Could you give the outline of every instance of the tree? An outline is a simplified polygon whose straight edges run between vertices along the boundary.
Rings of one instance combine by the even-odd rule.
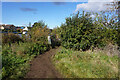
[[[117,26],[116,31],[118,32],[117,36],[118,40],[117,38],[117,43],[120,47],[120,1],[118,0],[113,0],[115,1],[111,2],[111,4],[107,4],[108,6],[112,6],[111,11],[111,12],[115,12],[116,13],[112,15],[116,16],[117,14],[117,20],[115,24]]]
[[[47,27],[48,26],[44,24],[46,23],[40,22],[35,22],[32,28],[28,33],[31,38],[31,41],[35,42],[40,43],[42,42],[47,43],[47,36],[48,36],[50,31],[49,30]]]
[[[106,12],[95,13],[95,18],[92,18],[91,15],[93,13],[84,12],[84,10],[82,14],[79,14],[79,13],[71,17],[66,18],[66,22],[65,23],[61,25],[61,32],[62,46],[66,47],[67,48],[71,48],[75,50],[81,50],[79,49],[86,50],[92,48],[92,49],[96,47],[101,48],[105,46],[110,43],[111,43],[115,44],[119,42],[117,28],[117,24],[114,22],[117,22],[117,20],[112,18],[112,17],[105,13]],[[113,16],[114,18],[114,15]]]
[[[92,36],[91,32],[92,34],[94,29],[93,27],[92,18],[90,17],[90,13],[84,13],[84,10],[82,14],[79,14],[79,12],[75,15],[71,17],[66,18],[66,20],[65,24],[62,24],[61,26],[61,30],[62,46],[63,46],[67,48],[71,48],[75,50],[80,50],[80,49],[84,50],[89,49],[92,44]]]
[[[46,26],[44,22],[41,20],[42,21],[35,22],[32,27],[39,27],[44,28],[42,27]]]

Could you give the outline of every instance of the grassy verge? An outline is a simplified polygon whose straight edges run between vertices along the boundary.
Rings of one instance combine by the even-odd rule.
[[[2,50],[2,45],[0,45],[0,80],[2,79],[2,54],[1,56]]]
[[[58,52],[54,57],[53,55],[53,60],[54,64],[59,71],[60,71],[62,75],[63,74],[65,78],[114,78],[118,77],[118,56],[109,56],[105,54],[101,51],[97,52],[87,51],[86,52],[74,51],[68,49],[62,48],[60,52]]]
[[[8,79],[8,80],[12,78],[13,79],[19,80],[19,79],[23,78],[29,69],[30,66],[29,63],[34,57],[38,55],[43,53],[48,50],[49,46],[48,48],[47,44],[44,44],[40,43],[42,44],[34,43],[18,43],[20,44],[15,43],[17,44],[8,45],[4,45],[2,51],[2,79],[4,80]]]

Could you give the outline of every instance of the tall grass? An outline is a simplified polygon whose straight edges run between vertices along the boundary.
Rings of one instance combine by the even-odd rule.
[[[29,69],[29,65],[30,67],[29,63],[34,57],[45,52],[45,51],[49,49],[49,46],[47,44],[39,43],[41,44],[35,43],[18,43],[20,44],[14,43],[15,44],[7,45],[7,44],[3,46],[2,55],[2,67],[3,65],[2,70],[2,78],[3,80],[6,79],[12,79],[10,78],[18,80],[19,79],[23,77],[24,77],[24,76],[27,72]]]
[[[97,51],[99,52],[93,51],[93,52],[89,50],[90,51],[83,52],[79,51],[75,51],[68,49],[62,48],[60,52],[58,52],[54,57],[53,55],[53,60],[54,64],[59,71],[65,76],[63,77],[70,78],[114,78],[118,77],[118,57],[117,55],[113,56],[108,56],[108,55],[103,52],[105,51]]]
[[[2,50],[2,45],[0,43],[0,79],[2,79],[2,54],[1,56]]]

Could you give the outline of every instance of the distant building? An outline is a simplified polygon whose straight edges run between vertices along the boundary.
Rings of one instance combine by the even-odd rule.
[[[3,30],[4,30],[4,28],[1,24],[0,26],[0,29]]]
[[[0,24],[0,29],[5,30],[10,30],[14,31],[15,30],[15,26],[14,25],[2,24],[1,26]]]
[[[16,31],[22,33],[24,26],[17,26],[16,29]]]
[[[16,27],[15,26],[16,30],[20,30],[22,28],[20,27]]]
[[[23,34],[27,34],[28,31],[28,27],[25,27],[23,30]]]

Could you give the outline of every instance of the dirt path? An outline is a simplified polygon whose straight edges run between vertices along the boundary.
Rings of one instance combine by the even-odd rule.
[[[59,48],[53,49],[52,49],[49,51],[36,57],[31,63],[30,71],[26,74],[25,78],[62,78],[61,74],[59,73],[58,72],[55,68],[51,61],[51,56],[55,55],[55,54],[59,49],[60,51],[60,46]]]

